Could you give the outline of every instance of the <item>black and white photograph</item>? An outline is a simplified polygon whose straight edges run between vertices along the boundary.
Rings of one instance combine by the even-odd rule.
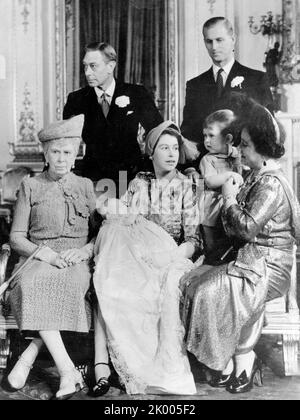
[[[155,415],[200,415],[202,400],[300,400],[300,0],[0,0],[0,400],[77,400],[100,401],[99,414],[132,417]]]

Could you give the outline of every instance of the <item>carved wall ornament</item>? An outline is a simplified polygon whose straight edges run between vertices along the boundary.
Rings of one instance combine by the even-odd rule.
[[[66,8],[65,0],[55,0],[55,56],[56,90],[56,119],[61,121],[62,117],[63,106],[65,99],[65,91],[66,87],[65,74],[65,37],[66,33],[65,26],[65,6]]]
[[[42,151],[41,146],[37,138],[34,113],[32,109],[31,95],[27,82],[24,89],[24,99],[23,103],[24,107],[20,114],[19,123],[19,134],[20,136],[17,143],[9,143],[9,153],[15,156],[15,160],[24,160],[27,156],[31,161],[34,155],[40,156]]]
[[[280,77],[282,83],[300,83],[300,45],[299,41],[300,37],[300,0],[283,0],[283,14],[286,25],[289,26],[290,30],[284,32],[283,37],[283,50],[282,59],[280,65],[281,70]]]
[[[70,35],[71,33],[74,29],[74,1],[72,0],[65,0],[65,8],[66,28],[66,42],[70,39]]]
[[[30,92],[28,86],[27,82],[25,85],[24,94],[24,98],[25,98],[23,102],[24,106],[24,109],[21,113],[19,121],[20,123],[20,128],[19,133],[21,137],[21,138],[20,142],[25,143],[30,143],[35,141],[35,127],[34,114],[31,108]]]
[[[21,12],[21,14],[23,17],[24,34],[25,33],[27,33],[28,29],[29,22],[28,20],[30,12],[31,0],[19,0],[19,5],[23,8]]]
[[[168,118],[175,122],[179,120],[178,88],[178,21],[178,0],[168,0],[168,51],[169,73],[168,75],[169,85]]]
[[[216,0],[207,0],[207,2],[209,5],[209,10],[211,14],[213,14],[215,10],[215,6]]]

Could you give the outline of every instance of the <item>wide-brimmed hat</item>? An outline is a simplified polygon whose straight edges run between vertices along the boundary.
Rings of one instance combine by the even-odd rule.
[[[84,115],[80,114],[69,119],[56,122],[41,130],[38,134],[39,139],[42,143],[65,138],[81,138],[84,121]]]

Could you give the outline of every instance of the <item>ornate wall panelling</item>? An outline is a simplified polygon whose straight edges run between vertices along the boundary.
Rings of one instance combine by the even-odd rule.
[[[37,133],[41,125],[43,125],[43,71],[42,28],[42,9],[42,0],[13,0],[13,40],[14,62],[13,71],[14,87],[13,91],[14,99],[14,138],[10,145],[10,152],[14,157],[15,164],[29,160],[39,160],[41,149],[37,137]]]
[[[179,109],[179,73],[178,69],[179,63],[179,34],[178,17],[179,15],[178,0],[169,0],[168,4],[166,24],[166,28],[168,35],[168,70],[169,72],[168,77],[169,81],[168,102],[168,118],[173,121],[178,123],[180,118]]]
[[[66,34],[65,27],[66,29],[65,12],[65,0],[54,0],[55,2],[54,7],[55,5],[55,64],[56,86],[56,119],[58,120],[62,119],[63,106],[65,102],[66,96],[66,54],[65,56],[66,48]]]
[[[300,83],[300,0],[283,0],[283,11],[284,19],[287,29],[284,34],[283,56],[281,62],[281,78],[283,83]]]
[[[283,0],[283,13],[286,26],[291,29],[284,32],[283,47],[283,56],[281,62],[281,79],[283,95],[282,106],[283,110],[289,113],[300,115],[300,0]]]
[[[80,64],[81,50],[80,52],[79,38],[80,23],[79,14],[79,0],[65,0],[65,32],[66,54],[66,93],[71,92],[81,87],[75,81],[79,81],[80,68],[81,62]]]

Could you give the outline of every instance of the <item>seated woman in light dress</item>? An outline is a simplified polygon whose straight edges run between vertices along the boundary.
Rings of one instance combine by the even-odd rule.
[[[85,297],[90,285],[91,275],[89,261],[93,255],[93,241],[89,242],[89,220],[96,207],[92,182],[71,173],[79,148],[84,117],[80,115],[71,119],[53,124],[39,133],[39,138],[42,143],[45,156],[47,170],[35,177],[24,180],[19,191],[10,237],[11,246],[20,256],[20,264],[37,249],[40,244],[44,245],[27,267],[17,275],[9,297],[13,313],[20,330],[38,333],[39,338],[35,338],[21,356],[7,378],[7,382],[11,390],[19,390],[25,385],[28,375],[41,347],[44,343],[54,360],[60,376],[60,386],[56,395],[56,399],[67,399],[82,387],[82,378],[68,354],[61,337],[60,331],[88,332],[90,327],[90,318],[85,301]]]
[[[251,170],[242,187],[231,178],[223,185],[223,223],[226,233],[231,239],[235,251],[231,262],[212,268],[204,273],[198,267],[185,275],[181,281],[183,293],[182,316],[186,329],[186,338],[187,348],[199,361],[217,372],[209,383],[214,387],[224,387],[228,392],[236,394],[250,391],[255,383],[262,386],[262,375],[261,364],[253,350],[260,336],[263,327],[265,302],[284,295],[289,289],[294,256],[295,240],[300,237],[300,216],[299,205],[291,188],[280,169],[279,158],[284,155],[283,138],[277,123],[268,110],[257,104],[252,104],[248,110],[247,121],[243,123],[240,146],[243,163],[248,166]]]
[[[146,153],[153,161],[154,173],[139,173],[129,186],[127,193],[118,201],[108,201],[105,209],[99,210],[106,215],[106,219],[100,231],[95,244],[96,266],[93,280],[99,304],[95,321],[95,370],[96,384],[93,391],[94,396],[104,395],[110,388],[110,376],[109,357],[128,394],[148,393],[195,394],[196,390],[188,359],[183,344],[184,331],[179,316],[179,292],[178,283],[181,276],[193,268],[191,259],[199,249],[200,242],[197,229],[199,224],[196,190],[192,182],[176,170],[182,146],[182,140],[178,127],[168,120],[152,130],[148,135],[146,141]]]

